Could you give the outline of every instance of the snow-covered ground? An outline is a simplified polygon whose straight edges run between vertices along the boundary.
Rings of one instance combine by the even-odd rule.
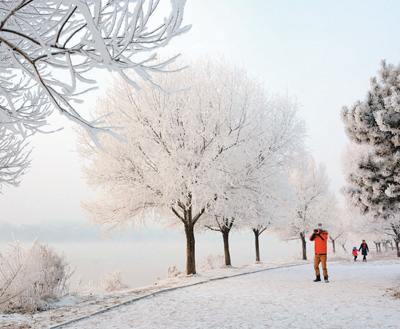
[[[132,291],[99,295],[83,295],[67,298],[60,302],[59,308],[32,315],[0,315],[1,328],[56,328],[58,324],[83,317],[81,321],[69,324],[65,328],[85,329],[170,328],[378,328],[400,328],[400,298],[396,298],[400,290],[400,259],[391,253],[383,257],[370,256],[368,262],[353,262],[350,258],[328,262],[330,283],[313,283],[314,273],[312,264],[303,262],[258,264],[239,268],[227,268],[205,272],[188,277],[184,276],[161,281],[154,285]],[[233,276],[220,280],[212,280],[224,276]],[[125,301],[126,305],[112,308]],[[89,318],[85,316],[100,311]],[[247,275],[239,274],[258,271]],[[107,307],[112,309],[102,313]]]

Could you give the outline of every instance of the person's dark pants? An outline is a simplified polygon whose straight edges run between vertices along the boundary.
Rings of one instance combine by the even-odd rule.
[[[366,255],[363,255],[363,261],[368,261],[366,259]]]

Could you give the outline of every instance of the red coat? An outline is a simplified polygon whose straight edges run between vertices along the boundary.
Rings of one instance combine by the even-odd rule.
[[[313,233],[310,237],[310,241],[314,241],[315,243],[315,254],[320,255],[326,255],[327,253],[328,231],[319,231],[319,233]]]
[[[353,256],[358,256],[358,252],[355,248],[355,251],[353,248],[352,252]]]

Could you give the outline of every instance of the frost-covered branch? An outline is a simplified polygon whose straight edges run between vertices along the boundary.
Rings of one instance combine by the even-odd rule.
[[[154,63],[156,49],[168,45],[171,39],[187,31],[190,27],[182,25],[185,0],[170,0],[170,14],[163,19],[160,0],[139,1],[127,0],[104,1],[98,0],[83,1],[79,0],[3,0],[0,5],[0,124],[26,135],[41,130],[46,123],[48,117],[55,109],[72,121],[85,127],[94,141],[98,141],[98,132],[114,133],[100,121],[88,119],[74,107],[73,102],[82,102],[82,94],[92,88],[96,82],[88,77],[88,72],[96,68],[102,68],[119,73],[137,89],[141,88],[139,84],[125,75],[124,70],[131,68],[142,81],[151,81],[151,73],[164,71],[171,60]]]
[[[5,127],[0,126],[0,194],[2,188],[5,184],[7,185],[18,186],[20,178],[25,172],[30,163],[28,157],[31,152],[26,149],[27,147],[20,136],[13,134],[12,131],[8,131]]]

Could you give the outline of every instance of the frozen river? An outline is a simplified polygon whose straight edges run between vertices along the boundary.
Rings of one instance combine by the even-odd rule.
[[[145,229],[138,232],[125,233],[110,240],[98,238],[86,243],[81,236],[78,241],[67,241],[59,242],[53,237],[39,236],[39,242],[47,243],[59,252],[64,252],[65,256],[71,267],[75,272],[71,279],[71,291],[82,291],[91,283],[95,288],[100,286],[101,277],[108,271],[121,270],[122,282],[133,288],[151,284],[166,277],[167,269],[172,266],[176,266],[179,270],[184,271],[186,262],[186,245],[185,236],[175,231],[166,231],[159,229]],[[260,240],[261,260],[286,259],[300,258],[300,241],[282,242],[273,236],[262,234]],[[255,259],[254,242],[253,232],[244,232],[242,233],[231,233],[230,242],[232,265],[237,266],[254,263]],[[223,254],[223,244],[221,234],[216,232],[208,232],[196,235],[196,262],[199,270],[204,263],[208,255],[218,256]],[[7,243],[3,240],[0,244],[0,252],[4,252]],[[31,240],[24,236],[22,243],[25,247]],[[310,250],[312,245],[308,244]]]

